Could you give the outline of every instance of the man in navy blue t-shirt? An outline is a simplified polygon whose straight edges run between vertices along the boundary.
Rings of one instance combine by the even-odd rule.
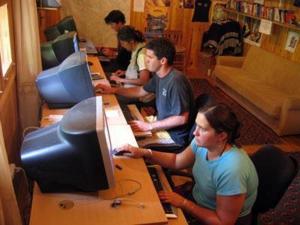
[[[143,97],[150,93],[154,93],[156,98],[157,118],[156,122],[151,122],[133,121],[131,124],[134,130],[147,131],[167,130],[175,143],[182,146],[186,146],[189,130],[190,112],[192,112],[193,102],[193,95],[192,88],[188,80],[183,73],[172,67],[176,51],[174,45],[169,40],[162,38],[150,41],[146,46],[146,64],[147,68],[150,72],[154,72],[154,76],[152,78],[146,85],[128,88],[122,88],[108,87],[103,85],[99,85],[95,88],[100,89],[104,93],[112,93],[128,97]]]

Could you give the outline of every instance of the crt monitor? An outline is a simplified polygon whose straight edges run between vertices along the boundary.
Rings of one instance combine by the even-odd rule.
[[[87,99],[79,103],[69,110],[58,123],[45,128],[41,128],[26,135],[22,144],[21,151],[21,162],[28,176],[37,182],[42,192],[73,192],[77,191],[90,192],[96,191],[102,189],[107,189],[114,186],[114,166],[111,153],[111,142],[102,99],[100,96]]]
[[[70,32],[68,33],[62,34],[52,41],[46,42],[41,44],[41,51],[42,65],[44,70],[58,65],[65,59],[74,52],[79,51],[79,47],[77,33],[75,32]]]
[[[85,53],[79,51],[74,53],[69,56],[59,65],[50,69],[42,71],[37,77],[36,82],[37,87],[40,94],[50,108],[67,108],[73,106],[81,101],[90,97],[95,96],[95,92],[93,86],[90,72]]]
[[[76,32],[77,30],[74,18],[71,16],[67,16],[61,20],[56,24],[53,26],[51,26],[44,30],[44,34],[45,34],[47,40],[49,41],[54,39],[60,35],[65,33],[68,32],[74,31]]]

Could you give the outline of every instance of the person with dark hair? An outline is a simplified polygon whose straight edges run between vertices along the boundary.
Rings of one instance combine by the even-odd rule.
[[[193,108],[193,93],[192,88],[187,78],[179,71],[172,67],[175,55],[175,47],[170,41],[164,38],[159,39],[155,39],[146,44],[146,64],[149,71],[154,73],[153,76],[149,82],[143,86],[140,86],[128,88],[122,88],[110,87],[100,84],[95,87],[104,93],[112,93],[123,96],[133,98],[138,98],[143,97],[151,93],[155,93],[155,98],[157,113],[157,120],[152,122],[144,122],[135,120],[130,123],[134,131],[150,131],[167,130],[170,135],[172,140],[179,146],[186,146],[189,132],[190,113]]]
[[[106,24],[111,25],[117,25],[121,26],[126,23],[125,15],[119,10],[112,10],[104,19]]]
[[[109,64],[102,63],[103,67],[106,72],[113,72],[119,69],[124,70],[126,70],[127,66],[128,66],[130,61],[131,53],[122,47],[121,46],[119,42],[118,45],[117,50],[114,50],[110,48],[102,47],[101,49],[101,53],[105,56],[112,58],[113,58]],[[126,21],[125,16],[120,10],[112,10],[104,19],[105,23],[110,26],[113,30],[117,32],[124,26],[125,26]]]
[[[142,33],[131,26],[123,26],[118,32],[117,36],[121,46],[131,53],[131,58],[130,63],[127,68],[126,71],[122,70],[118,70],[111,75],[110,79],[124,84],[126,84],[123,86],[128,87],[146,84],[150,78],[150,72],[146,69],[145,41],[144,37]],[[125,75],[125,78],[121,78],[122,75]]]
[[[190,216],[194,217],[200,224],[207,225],[251,225],[251,210],[257,196],[258,178],[254,165],[245,151],[239,148],[234,144],[239,135],[239,130],[240,124],[235,115],[228,106],[222,104],[218,104],[210,107],[205,107],[199,110],[196,120],[196,128],[194,132],[195,137],[189,146],[182,152],[178,154],[153,151],[149,149],[139,148],[127,145],[117,148],[117,151],[125,151],[130,152],[130,156],[134,158],[139,158],[143,157],[152,163],[161,165],[162,167],[176,169],[183,169],[193,167],[193,176],[195,181],[191,196],[185,197],[174,192],[163,192],[159,193],[160,199],[184,210]]]

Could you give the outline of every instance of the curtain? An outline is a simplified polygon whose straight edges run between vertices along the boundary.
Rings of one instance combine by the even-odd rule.
[[[36,0],[13,0],[14,35],[15,39],[15,46],[17,70],[17,85],[18,95],[19,113],[20,123],[22,130],[30,126],[38,126],[40,99],[35,84],[35,80],[38,73],[42,70],[41,61],[40,49],[39,30]]]
[[[11,175],[5,148],[1,122],[0,123],[0,224],[11,225],[20,225],[22,224],[20,215],[16,199],[12,182]]]

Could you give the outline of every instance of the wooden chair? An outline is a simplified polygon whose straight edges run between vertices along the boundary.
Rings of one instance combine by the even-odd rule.
[[[163,34],[163,37],[168,39],[176,46],[180,46],[182,41],[182,31],[178,30],[165,30]]]
[[[185,72],[185,62],[186,56],[185,58],[186,51],[185,47],[182,46],[182,31],[178,30],[165,30],[163,34],[163,37],[168,39],[175,45],[176,49],[176,53],[175,57],[174,64],[173,64],[175,68],[183,72]]]

